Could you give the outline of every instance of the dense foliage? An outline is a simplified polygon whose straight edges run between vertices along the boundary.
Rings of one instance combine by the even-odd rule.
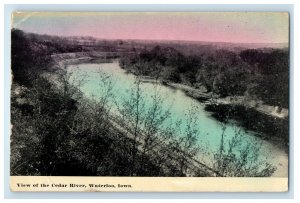
[[[204,86],[208,92],[212,92],[220,97],[233,96],[240,96],[247,95],[254,99],[259,99],[270,105],[288,108],[289,76],[289,54],[287,50],[283,49],[251,49],[235,52],[221,49],[214,52],[203,53],[200,55],[184,55],[174,48],[157,46],[150,50],[145,50],[138,54],[125,56],[121,58],[120,64],[125,69],[136,74],[140,74],[178,83],[182,83],[197,88]]]

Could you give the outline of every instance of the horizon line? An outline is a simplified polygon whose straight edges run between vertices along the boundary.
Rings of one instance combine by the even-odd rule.
[[[108,40],[115,41],[119,40],[138,41],[167,41],[174,42],[178,41],[182,42],[186,42],[205,43],[218,43],[237,44],[285,44],[289,45],[290,41],[286,42],[239,42],[221,41],[208,41],[196,40],[192,40],[186,39],[188,40],[178,39],[147,39],[129,38],[102,38],[94,36],[88,35],[53,35],[45,33],[28,32],[18,28],[11,28],[12,31],[14,29],[23,31],[24,33],[31,34],[44,35],[56,37],[70,37],[79,38],[77,37],[93,38],[99,40]]]

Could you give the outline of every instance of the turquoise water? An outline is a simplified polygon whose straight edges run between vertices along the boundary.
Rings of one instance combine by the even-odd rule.
[[[208,152],[206,157],[201,156],[201,161],[204,161],[209,164],[213,152],[217,151],[219,148],[224,125],[226,126],[225,135],[225,143],[228,143],[229,139],[233,136],[237,130],[241,130],[243,135],[243,142],[258,143],[261,145],[260,154],[260,160],[267,160],[278,168],[277,169],[273,176],[287,177],[287,173],[288,160],[287,155],[284,150],[272,145],[272,144],[258,138],[253,135],[254,132],[246,132],[238,126],[233,123],[228,124],[223,124],[211,117],[210,113],[204,110],[205,105],[185,95],[183,91],[158,84],[143,82],[141,87],[145,101],[152,101],[151,99],[154,93],[155,85],[157,93],[164,100],[161,104],[165,110],[170,108],[171,118],[164,123],[165,127],[177,120],[182,120],[181,129],[182,131],[187,121],[186,113],[193,107],[193,111],[197,116],[196,125],[198,132],[198,138],[197,142],[203,151]],[[67,68],[68,71],[73,73],[71,79],[72,81],[80,80],[83,76],[86,80],[85,83],[80,87],[87,97],[97,99],[104,91],[101,79],[109,76],[113,87],[112,91],[114,96],[114,101],[110,101],[113,110],[117,113],[117,109],[116,105],[121,105],[124,99],[128,98],[136,80],[134,75],[125,73],[125,71],[120,68],[118,62],[112,62],[114,63],[89,64],[69,65]],[[146,103],[146,107],[151,105]]]

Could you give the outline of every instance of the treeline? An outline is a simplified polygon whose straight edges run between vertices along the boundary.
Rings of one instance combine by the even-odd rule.
[[[43,35],[32,33],[27,33],[17,29],[12,29],[12,38],[14,42],[23,44],[23,45],[19,47],[26,47],[30,46],[33,51],[42,50],[46,51],[48,58],[52,54],[66,53],[87,52],[121,52],[119,53],[126,52],[130,52],[134,50],[138,47],[130,43],[126,43],[121,40],[98,40],[94,38],[90,37],[63,37],[57,36]],[[25,43],[31,42],[30,45]],[[21,39],[25,41],[17,41]]]
[[[289,52],[285,49],[253,49],[243,50],[239,52],[235,52],[226,50],[214,50],[214,52],[202,53],[198,55],[185,55],[171,47],[163,47],[157,46],[150,50],[145,50],[139,53],[123,56],[120,61],[121,67],[133,73],[158,78],[162,80],[185,84],[196,88],[203,87],[207,88],[207,92],[212,92],[220,97],[233,96],[248,96],[255,100],[262,100],[267,104],[281,107],[288,108],[289,86]]]
[[[213,164],[209,166],[196,160],[201,153],[197,141],[199,134],[195,127],[196,116],[192,108],[187,114],[188,121],[186,126],[180,127],[180,121],[175,122],[166,128],[162,127],[164,122],[171,116],[168,110],[162,108],[163,99],[154,94],[150,106],[145,104],[145,99],[140,87],[141,81],[137,81],[122,105],[118,107],[118,117],[111,112],[112,88],[111,79],[104,74],[100,81],[103,91],[99,97],[94,100],[89,100],[85,98],[80,90],[82,79],[71,84],[70,75],[62,70],[56,72],[48,71],[52,63],[47,46],[42,45],[19,30],[12,30],[12,47],[11,51],[13,80],[11,90],[11,121],[12,127],[11,144],[11,175],[56,175],[123,176],[270,176],[276,169],[269,164],[258,160],[258,149],[249,144],[244,148],[240,148],[241,138],[239,131],[227,147],[222,146],[214,156]],[[238,149],[239,154],[232,154]]]

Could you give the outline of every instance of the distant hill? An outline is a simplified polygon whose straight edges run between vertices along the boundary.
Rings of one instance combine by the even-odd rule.
[[[156,46],[160,46],[164,48],[172,47],[180,52],[185,55],[199,55],[213,53],[217,50],[226,50],[238,53],[244,50],[249,49],[259,49],[267,51],[274,49],[288,49],[289,45],[288,43],[241,43],[219,42],[192,41],[172,40],[143,40],[121,39],[101,39],[92,37],[84,36],[58,36],[44,35],[33,33],[25,33],[26,37],[33,41],[46,46],[54,53],[60,53],[80,51],[94,51],[117,52],[131,52],[133,51],[140,52],[144,50],[152,50]]]

